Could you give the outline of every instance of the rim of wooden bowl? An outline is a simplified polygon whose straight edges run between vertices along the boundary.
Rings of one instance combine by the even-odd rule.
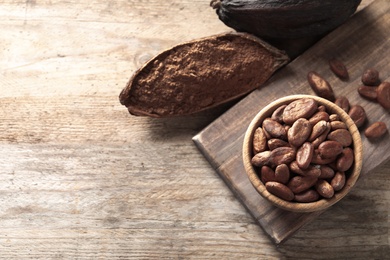
[[[332,102],[318,96],[306,95],[291,95],[275,100],[263,108],[252,120],[245,133],[242,152],[244,167],[250,181],[259,194],[274,205],[285,210],[296,212],[313,212],[323,210],[335,204],[348,194],[359,178],[362,166],[363,151],[361,137],[358,129],[353,121],[345,111]],[[329,199],[321,199],[315,202],[306,203],[292,202],[286,201],[270,193],[266,190],[265,186],[261,181],[254,167],[251,163],[251,158],[253,157],[252,146],[253,135],[256,129],[266,117],[270,117],[273,111],[280,106],[302,98],[312,98],[320,105],[324,105],[329,113],[333,113],[338,114],[340,118],[347,126],[352,136],[353,141],[354,161],[352,167],[348,171],[348,177],[342,190],[335,192],[335,195]]]

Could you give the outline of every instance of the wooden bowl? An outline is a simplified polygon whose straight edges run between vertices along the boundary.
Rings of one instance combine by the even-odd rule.
[[[259,194],[274,205],[285,210],[296,212],[311,212],[324,210],[337,202],[347,195],[355,184],[360,174],[362,166],[362,144],[360,134],[356,126],[353,121],[345,111],[333,103],[325,99],[316,96],[306,95],[294,95],[290,96],[287,96],[274,101],[265,107],[254,117],[246,131],[243,144],[243,161],[245,169],[250,181]],[[252,165],[251,160],[254,155],[252,148],[252,143],[255,130],[261,125],[264,119],[271,116],[274,110],[282,105],[291,103],[292,101],[304,98],[311,98],[317,101],[318,104],[325,106],[329,114],[337,114],[340,118],[347,126],[352,136],[353,142],[351,146],[354,152],[354,162],[351,168],[346,173],[347,177],[345,185],[341,190],[336,192],[332,198],[328,199],[323,198],[315,202],[303,203],[283,200],[267,191],[264,184],[260,179],[256,167]]]

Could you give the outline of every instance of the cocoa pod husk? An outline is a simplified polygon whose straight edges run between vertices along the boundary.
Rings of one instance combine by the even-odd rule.
[[[244,33],[226,33],[203,38],[180,44],[162,52],[150,60],[134,73],[119,96],[120,103],[127,107],[130,114],[138,116],[147,116],[156,118],[189,115],[236,100],[259,87],[269,79],[273,73],[287,63],[289,59],[285,52],[279,50],[255,36]]]

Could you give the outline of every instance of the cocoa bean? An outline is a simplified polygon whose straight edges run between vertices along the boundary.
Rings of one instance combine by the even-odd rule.
[[[285,164],[280,164],[282,165],[278,165],[275,169],[275,181],[276,181],[283,184],[287,184],[290,178],[290,172],[289,167]]]
[[[313,71],[312,71],[308,73],[307,78],[309,84],[315,93],[319,96],[328,100],[333,101],[335,100],[335,96],[332,88],[328,81],[327,81],[321,76],[317,73]]]
[[[270,181],[276,181],[275,173],[273,169],[271,167],[267,166],[262,166],[260,172],[260,178],[261,180],[264,184]]]
[[[353,140],[352,137],[351,133],[348,130],[344,129],[337,129],[335,130],[330,132],[327,137],[329,139],[327,140],[335,141],[339,143],[344,147],[347,147],[351,145]]]
[[[311,163],[313,164],[326,165],[331,163],[336,160],[337,156],[332,157],[328,158],[325,158],[321,157],[320,153],[319,153],[318,149],[315,149],[313,155]]]
[[[344,148],[343,151],[337,160],[336,165],[338,171],[344,172],[351,168],[352,165],[354,160],[354,154],[352,149],[348,147],[346,148]]]
[[[330,183],[334,190],[335,191],[340,191],[345,185],[346,181],[346,177],[344,172],[339,172],[338,170],[334,176],[331,181],[331,183]]]
[[[329,121],[329,114],[326,112],[324,111],[320,111],[316,113],[309,119],[309,121],[312,126],[316,125],[319,121],[327,121],[325,122]]]
[[[367,99],[372,101],[376,101],[377,99],[377,91],[378,87],[370,86],[361,86],[359,87],[358,88],[358,92],[360,96]]]
[[[330,121],[331,131],[333,131],[339,129],[348,129],[347,125],[344,122],[340,121],[332,121],[331,123]]]
[[[324,179],[330,179],[334,177],[335,173],[335,171],[330,167],[326,165],[322,165],[320,169],[321,169],[321,173],[319,177],[319,178]]]
[[[298,161],[292,161],[289,166],[291,171],[299,175],[307,177],[311,177],[318,178],[321,174],[320,166],[318,165],[308,165],[310,166],[306,169],[304,169],[300,168],[297,162]]]
[[[347,69],[343,62],[337,59],[333,59],[329,60],[329,66],[331,71],[339,78],[344,81],[347,81],[349,78],[349,74]]]
[[[330,122],[335,121],[340,121],[340,117],[336,114],[333,114],[329,115],[329,120]]]
[[[388,110],[390,109],[390,83],[388,82],[382,82],[384,83],[380,84],[377,90],[378,95],[377,98],[378,101],[380,105],[384,108]]]
[[[262,124],[263,128],[271,137],[272,138],[276,138],[283,139],[287,140],[287,134],[285,129],[281,124],[276,121],[271,119],[272,118],[266,118],[263,122]]]
[[[350,104],[348,99],[344,96],[341,96],[337,98],[336,99],[334,103],[344,110],[347,114],[349,112]]]
[[[271,182],[273,181],[265,183],[265,186],[268,192],[284,200],[289,201],[293,200],[294,199],[294,195],[292,191],[285,185],[281,183],[277,182]]]
[[[296,161],[300,169],[307,169],[311,163],[314,152],[314,148],[313,144],[309,142],[305,142],[297,151],[296,156]]]
[[[325,141],[318,146],[318,151],[321,157],[324,158],[333,158],[338,155],[343,151],[343,145],[340,143],[336,141],[334,141],[328,140],[330,141]]]
[[[305,191],[311,187],[316,183],[318,179],[317,178],[300,176],[294,176],[294,177],[290,179],[289,183],[287,185],[294,194],[297,194],[302,192]]]
[[[363,107],[359,105],[353,105],[350,109],[349,113],[348,113],[351,118],[354,122],[358,128],[361,128],[364,124],[366,121],[366,117],[367,119],[366,113]]]
[[[308,140],[312,142],[313,141],[328,130],[330,130],[330,124],[324,120],[322,120],[317,123],[317,124],[314,125],[311,133]],[[325,135],[325,137],[324,140],[326,137]]]
[[[317,191],[313,189],[310,189],[303,192],[296,194],[295,193],[294,199],[295,201],[303,203],[308,203],[317,201],[319,198],[320,197]]]
[[[304,118],[307,119],[311,117],[316,111],[318,106],[316,101],[314,99],[308,98],[302,98],[304,99],[299,99],[294,101],[287,105],[288,106],[284,109],[283,116],[283,120],[286,124],[291,125],[297,120],[300,118]]]
[[[296,150],[290,147],[280,147],[275,149],[270,152],[269,163],[272,167],[276,167],[277,165],[284,164],[288,164],[294,160],[296,155]]]
[[[279,107],[272,113],[271,118],[272,119],[278,122],[279,123],[283,123],[283,114],[284,110],[287,105],[283,105]]]
[[[254,166],[261,167],[267,165],[269,165],[270,161],[271,153],[271,151],[265,151],[258,153],[253,156],[251,160],[251,162]]]
[[[258,127],[255,132],[253,138],[253,151],[255,154],[261,152],[265,151],[267,148],[267,139],[262,128],[260,127]]]
[[[380,138],[381,137],[387,133],[388,131],[387,127],[385,123],[381,121],[380,121],[372,123],[369,127],[368,125],[367,129],[364,132],[364,134],[367,138],[372,139]]]
[[[324,179],[319,179],[315,185],[315,188],[319,195],[325,198],[329,198],[333,197],[334,193],[334,190],[332,186],[325,180]]]
[[[287,135],[288,139],[288,142],[293,146],[298,147],[302,145],[307,139],[310,135],[312,131],[312,127],[310,123],[307,119],[303,118],[298,118],[300,119],[296,120],[288,131]]]
[[[371,68],[364,71],[364,72],[361,78],[362,83],[365,85],[372,86],[376,86],[380,84],[379,73],[376,69]]]
[[[268,147],[271,151],[277,148],[282,147],[290,147],[290,144],[287,142],[281,139],[280,139],[272,138],[274,139],[269,139],[267,142]]]

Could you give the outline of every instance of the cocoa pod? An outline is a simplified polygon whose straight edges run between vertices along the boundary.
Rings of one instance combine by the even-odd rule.
[[[311,37],[322,35],[332,30],[346,21],[356,10],[362,0],[346,0],[342,1],[336,0],[317,1],[309,0],[275,0],[271,1],[261,0],[212,0],[210,4],[216,11],[219,18],[224,24],[238,31],[243,31],[248,32],[263,38],[280,38],[278,39]]]
[[[137,71],[133,75],[119,96],[120,103],[128,108],[129,112],[134,115],[156,117],[169,117],[193,114],[228,102],[239,98],[257,88],[263,83],[278,69],[288,62],[289,57],[283,52],[251,35],[243,33],[227,33],[200,39],[177,45],[172,48],[162,52],[153,58]]]

